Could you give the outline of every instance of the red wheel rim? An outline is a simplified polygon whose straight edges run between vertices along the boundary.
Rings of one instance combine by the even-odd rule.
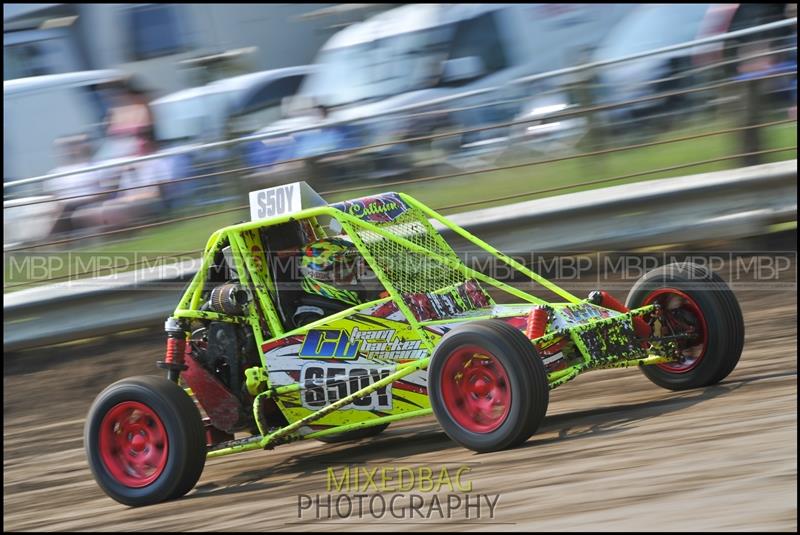
[[[100,425],[99,438],[99,450],[103,464],[115,480],[128,487],[140,488],[149,485],[160,476],[166,465],[168,454],[168,438],[162,421],[150,407],[136,401],[126,401],[116,405],[107,412]]]
[[[498,359],[485,349],[471,345],[458,347],[448,356],[444,364],[440,382],[440,386],[444,403],[452,418],[466,430],[476,433],[489,433],[500,427],[509,414],[511,403],[511,387],[507,372]]]
[[[660,304],[662,313],[662,326],[666,329],[665,335],[684,333],[692,334],[691,338],[679,340],[678,343],[682,356],[680,361],[658,364],[660,368],[671,373],[685,373],[697,367],[705,355],[708,344],[708,333],[707,324],[702,311],[696,301],[682,291],[671,288],[664,288],[655,291],[647,296],[643,305]]]

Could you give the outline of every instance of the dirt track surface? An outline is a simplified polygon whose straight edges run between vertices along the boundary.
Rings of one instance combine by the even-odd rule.
[[[6,530],[211,530],[218,531],[331,530],[535,530],[610,531],[797,530],[797,378],[796,294],[791,291],[767,293],[739,292],[747,330],[745,350],[737,369],[720,385],[677,394],[652,385],[637,369],[591,372],[552,392],[547,419],[538,433],[518,449],[479,456],[452,443],[431,417],[394,425],[379,437],[349,444],[327,445],[314,441],[286,445],[269,452],[256,451],[209,461],[196,488],[183,499],[139,509],[125,507],[107,497],[93,481],[86,463],[82,439],[83,421],[94,396],[114,380],[132,375],[159,372],[152,363],[161,356],[163,345],[161,333],[141,333],[100,343],[50,349],[6,357],[4,368],[4,521]],[[330,493],[335,501],[329,516],[326,508],[299,511],[298,495],[327,497],[326,476],[329,466],[340,477],[347,466],[371,469],[384,467],[429,468],[437,475],[444,465],[452,477],[460,466],[470,467],[460,482],[472,484],[471,492],[444,486],[438,494],[416,487],[408,492],[382,493],[386,501],[400,493],[394,512],[381,515],[378,501],[370,511],[366,503],[360,521],[356,510],[349,518],[337,518],[335,499],[346,493],[355,507],[360,488]],[[447,494],[481,501],[481,510],[453,506],[447,519]],[[425,505],[412,511],[409,494],[421,495]],[[441,498],[443,513],[431,508],[433,494]],[[492,515],[484,498],[497,499]],[[378,494],[371,486],[366,494]]]

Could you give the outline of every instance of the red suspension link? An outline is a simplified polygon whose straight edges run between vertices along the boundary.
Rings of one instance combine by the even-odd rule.
[[[623,304],[607,292],[600,290],[601,299],[599,305],[622,313],[626,313],[630,310]],[[647,322],[640,316],[638,316],[633,318],[634,329],[637,335],[641,338],[648,338],[651,334],[651,329]]]

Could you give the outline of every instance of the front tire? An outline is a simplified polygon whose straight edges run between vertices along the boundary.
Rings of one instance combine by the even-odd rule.
[[[453,330],[444,337],[433,355],[429,369],[429,393],[434,414],[447,435],[462,446],[477,452],[491,452],[515,447],[525,442],[538,428],[544,418],[549,401],[549,386],[543,362],[534,347],[521,331],[500,320],[487,320],[474,322]]]
[[[84,441],[90,468],[99,486],[113,499],[126,505],[139,506],[152,504],[179,497],[187,493],[198,481],[205,464],[207,447],[201,416],[192,399],[176,384],[164,378],[149,376],[140,376],[121,380],[111,385],[98,395],[90,410],[84,430]]]
[[[744,325],[741,309],[735,296],[723,279],[703,266],[691,263],[673,263],[658,268],[646,274],[632,287],[625,304],[631,309],[650,304],[659,303],[662,309],[665,334],[690,334],[691,337],[680,342],[681,357],[679,361],[641,367],[642,372],[654,383],[664,388],[677,391],[708,386],[720,382],[732,372],[740,358],[744,343]]]

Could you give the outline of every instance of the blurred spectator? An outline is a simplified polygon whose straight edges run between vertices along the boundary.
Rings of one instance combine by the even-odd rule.
[[[145,155],[151,153],[154,137],[153,116],[149,103],[147,91],[141,88],[135,83],[133,78],[129,77],[123,84],[115,83],[105,88],[102,95],[106,109],[104,139],[100,149],[95,156],[95,161],[102,161],[117,158],[127,158]]]
[[[171,170],[167,161],[161,158],[124,166],[121,171],[117,167],[113,171],[119,173],[116,189],[125,189],[111,194],[111,198],[87,205],[76,211],[74,218],[76,225],[91,228],[121,228],[156,219],[160,215],[165,215],[159,186],[151,185],[168,179]]]
[[[107,133],[111,136],[131,136],[148,138],[152,136],[153,122],[152,114],[148,103],[146,91],[138,87],[130,78],[124,87],[117,87],[112,97],[112,103],[107,117],[108,124]]]
[[[76,225],[94,228],[120,228],[154,220],[169,215],[167,208],[175,208],[176,199],[167,204],[162,197],[162,187],[155,184],[169,180],[174,175],[173,162],[167,157],[129,164],[100,171],[104,186],[115,191],[101,200],[86,205],[76,212],[74,217]],[[94,163],[117,159],[125,159],[150,155],[158,151],[154,137],[153,118],[146,90],[140,88],[130,77],[124,85],[116,85],[110,89],[110,103],[106,119],[106,136],[103,147],[96,157]]]
[[[89,195],[98,193],[100,189],[99,177],[97,172],[82,170],[91,165],[91,147],[88,137],[84,134],[56,139],[56,150],[60,152],[65,164],[51,171],[52,174],[73,171],[83,171],[50,180],[45,184],[45,192],[58,198],[67,198],[61,202],[63,209],[60,215],[57,227],[66,230],[74,230],[71,220],[74,212],[81,206],[98,200]],[[82,196],[77,198],[68,197]]]
[[[774,62],[774,55],[770,54],[768,43],[764,39],[743,43],[739,48],[739,53],[741,60],[739,64],[739,72],[746,75],[754,73],[762,73],[770,70]]]
[[[79,135],[63,137],[56,140],[56,150],[60,152],[65,164],[52,170],[52,174],[84,169],[91,164],[91,146],[87,137],[84,133]],[[46,185],[47,192],[56,196],[73,196],[96,192],[98,185],[96,173],[84,172],[69,175],[59,178],[49,180]]]
[[[737,79],[744,80],[763,79],[758,81],[759,101],[778,100],[783,103],[788,101],[788,111],[790,119],[796,118],[796,71],[797,67],[796,52],[796,24],[789,29],[774,33],[769,37],[743,43],[738,49],[739,62]],[[787,4],[783,14],[789,19],[796,17],[796,4]],[[769,78],[770,76],[794,72],[794,76],[780,76]]]
[[[93,228],[120,228],[156,219],[160,215],[166,216],[160,186],[154,184],[169,180],[172,175],[172,165],[168,158],[157,158],[100,171],[105,178],[105,184],[113,190],[123,189],[112,193],[101,201],[88,204],[76,212],[74,218],[76,225]],[[126,93],[119,94],[110,112],[110,119],[107,130],[112,141],[125,141],[128,154],[116,155],[123,158],[144,156],[156,153],[156,149],[149,107],[143,96],[143,92],[130,91]]]
[[[160,173],[167,174],[161,180],[167,180],[171,182],[160,186],[162,200],[164,204],[164,209],[172,216],[181,211],[188,211],[194,205],[186,202],[196,191],[197,181],[181,180],[192,176],[194,168],[191,154],[183,153],[161,159]]]

